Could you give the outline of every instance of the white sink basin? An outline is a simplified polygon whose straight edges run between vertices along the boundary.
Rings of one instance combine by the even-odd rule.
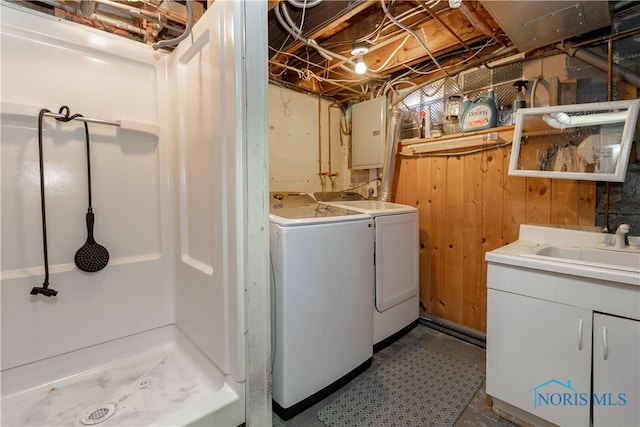
[[[530,254],[521,254],[524,256],[543,257],[559,261],[596,267],[600,267],[635,272],[640,272],[640,253],[636,252],[627,252],[611,250],[590,248],[582,248],[555,246],[544,246]]]
[[[597,280],[608,283],[635,286],[640,293],[640,236],[627,236],[629,244],[622,248],[615,248],[615,239],[604,239],[609,235],[598,230],[584,230],[523,224],[520,228],[520,234],[518,240],[502,247],[486,253],[485,258],[488,263],[500,264],[561,274]]]

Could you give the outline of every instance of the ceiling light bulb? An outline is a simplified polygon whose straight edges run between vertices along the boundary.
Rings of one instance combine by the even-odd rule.
[[[351,52],[352,55],[356,56],[355,71],[356,74],[365,74],[367,71],[367,67],[362,56],[367,53],[369,49],[365,43],[358,43],[353,46]]]
[[[367,69],[367,67],[361,56],[359,56],[355,66],[355,70],[356,74],[362,74],[366,73]]]

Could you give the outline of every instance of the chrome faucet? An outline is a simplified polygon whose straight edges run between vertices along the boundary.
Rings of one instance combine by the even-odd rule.
[[[626,241],[626,235],[630,232],[630,228],[628,224],[620,224],[615,233],[615,248],[620,249],[624,248],[627,246]]]

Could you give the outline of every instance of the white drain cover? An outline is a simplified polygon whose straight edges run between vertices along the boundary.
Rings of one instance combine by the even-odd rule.
[[[116,403],[104,403],[90,409],[86,411],[81,420],[83,424],[88,425],[92,425],[100,423],[108,419],[115,413],[116,409]]]

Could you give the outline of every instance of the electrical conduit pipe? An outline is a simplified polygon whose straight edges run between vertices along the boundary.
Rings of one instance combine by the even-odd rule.
[[[322,155],[321,134],[321,111],[320,113],[321,99],[319,95],[318,97],[318,115],[317,119],[318,123],[318,175],[322,177]]]
[[[186,5],[188,13],[188,20],[187,25],[184,32],[179,36],[173,39],[161,41],[153,44],[152,47],[155,50],[165,47],[172,46],[176,45],[190,35],[191,33],[194,18],[193,7],[190,1],[186,1]]]

